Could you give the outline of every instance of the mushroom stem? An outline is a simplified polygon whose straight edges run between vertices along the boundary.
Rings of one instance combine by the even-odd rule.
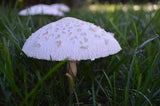
[[[75,79],[77,72],[76,61],[69,61],[69,65],[70,67],[69,72],[70,76],[66,75],[68,76],[71,81],[72,78],[72,81],[69,82],[70,84],[71,89],[70,87],[70,89],[74,90],[75,86]]]
[[[76,77],[77,72],[76,61],[69,61],[70,67],[69,73],[70,73],[72,77]]]

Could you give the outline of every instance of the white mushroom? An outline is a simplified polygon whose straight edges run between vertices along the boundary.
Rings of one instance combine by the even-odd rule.
[[[77,72],[76,65],[76,61],[85,60],[94,60],[97,58],[105,57],[111,55],[115,54],[121,50],[121,48],[119,44],[115,38],[114,39],[113,33],[106,32],[105,30],[91,23],[80,20],[75,18],[67,17],[59,20],[55,22],[53,22],[41,28],[30,36],[25,43],[22,49],[27,56],[40,59],[49,60],[51,59],[57,61],[61,61],[67,59],[70,61],[70,66],[71,70],[70,74],[75,77]]]
[[[134,5],[133,8],[133,10],[137,11],[140,10],[140,6],[136,5]]]
[[[56,3],[56,4],[49,5],[56,9],[63,12],[69,12],[70,10],[70,9],[67,5],[63,4]]]
[[[27,15],[38,15],[39,14],[48,15],[63,16],[64,14],[64,13],[54,8],[49,5],[43,4],[37,4],[39,5],[35,5],[20,11],[19,14],[20,15],[24,16]]]

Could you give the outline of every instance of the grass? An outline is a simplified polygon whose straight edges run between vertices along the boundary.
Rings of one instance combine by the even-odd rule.
[[[136,11],[130,9],[126,12],[118,8],[112,11],[98,11],[92,11],[85,8],[81,9],[74,9],[65,15],[68,16],[74,17],[91,22],[103,28],[107,31],[115,33],[115,37],[119,42],[123,50],[115,55],[104,58],[97,59],[94,61],[86,60],[88,61],[81,61],[77,64],[78,68],[78,75],[76,81],[76,90],[69,95],[68,88],[68,77],[64,76],[67,70],[67,61],[60,62],[40,60],[29,58],[22,52],[21,48],[28,37],[39,28],[49,23],[59,19],[62,17],[44,16],[28,16],[24,17],[18,16],[18,8],[11,9],[2,5],[0,8],[0,105],[28,105],[26,106],[39,105],[41,106],[46,105],[78,105],[76,106],[85,105],[89,106],[104,105],[108,105],[113,106],[117,105],[121,106],[126,105],[126,106],[130,105],[134,106],[145,105],[158,106],[160,103],[160,32],[160,10],[146,11],[142,10]]]

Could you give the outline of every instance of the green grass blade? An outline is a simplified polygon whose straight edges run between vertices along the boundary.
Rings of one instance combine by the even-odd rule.
[[[27,75],[25,70],[23,70],[24,81],[24,85],[25,95],[28,95],[28,88],[27,79]],[[27,105],[29,105],[27,101],[25,105],[29,106]]]
[[[38,82],[35,86],[24,99],[24,100],[21,104],[21,105],[25,105],[23,104],[26,103],[29,98],[30,97],[34,94],[40,85],[49,77],[52,73],[56,71],[56,69],[57,69],[63,65],[63,64],[67,62],[67,60],[65,60],[61,62],[54,67],[43,77],[42,78],[39,82],[38,80]]]
[[[152,98],[156,97],[156,96],[160,95],[160,88],[153,94]]]
[[[73,91],[76,98],[77,103],[75,103],[79,106],[81,106],[79,104],[79,100],[76,92],[75,90]]]
[[[107,74],[103,71],[104,74],[106,79],[107,79],[107,81],[109,85],[112,92],[113,94],[113,89],[111,83],[111,82]]]
[[[148,85],[148,82],[149,84],[151,80],[150,80],[152,77],[152,75],[154,71],[156,68],[156,66],[157,68],[159,64],[158,63],[159,59],[160,61],[160,52],[158,52],[154,59],[152,64],[149,70],[148,71],[145,82],[144,83],[144,89],[142,90],[146,90],[146,89]]]
[[[130,89],[133,91],[143,96],[150,105],[153,106],[151,102],[148,97],[141,92],[134,89]]]
[[[110,22],[114,28],[118,33],[123,40],[127,45],[128,47],[129,45],[126,39],[121,33],[113,22],[114,21],[112,21],[109,19]]]
[[[114,81],[114,88],[113,97],[114,103],[116,106],[116,83],[115,72],[113,73]]]
[[[158,15],[159,13],[159,11],[156,11],[155,16],[154,14],[154,18],[153,16],[151,20],[150,18],[150,20],[147,24],[146,26],[141,33],[139,37],[142,37],[146,31],[149,27],[153,20],[157,13]]]
[[[138,47],[138,43],[139,41],[138,37],[137,28],[135,24],[135,22],[133,22],[134,27],[135,31],[136,41],[135,42],[136,46],[134,47]]]
[[[92,92],[93,102],[93,106],[96,106],[96,98],[94,85],[94,81],[92,81]]]
[[[158,35],[157,35],[153,37],[144,42],[138,47],[139,49],[143,47],[147,44],[159,37]]]
[[[158,66],[158,65],[160,58],[160,52],[158,52],[154,58],[154,59],[150,67],[147,72],[146,78],[144,82],[143,88],[142,89],[142,93],[145,93],[147,90],[149,86],[149,83],[151,83],[151,81],[153,73]],[[142,98],[139,98],[138,103],[138,105],[140,105],[142,101]]]
[[[2,68],[3,66],[3,71],[4,73],[7,77],[11,85],[11,87],[14,93],[15,96],[16,94],[16,93],[20,96],[21,100],[23,97],[18,88],[15,82],[14,77],[14,73],[12,65],[12,62],[8,48],[5,40],[3,41],[4,43],[4,47],[3,48],[4,52],[5,56],[4,54],[5,65],[3,65],[3,64],[0,60],[0,64]]]
[[[100,88],[107,98],[108,100],[108,96],[105,90],[98,80],[95,78],[95,80]]]
[[[131,64],[128,72],[127,78],[127,82],[125,88],[125,106],[128,106],[128,98],[129,98],[128,94],[129,90],[130,81],[132,74],[133,69],[132,71],[132,69],[134,64],[135,58],[135,54],[132,58]]]
[[[138,78],[137,91],[138,91],[140,90],[142,78],[142,74],[141,73],[138,77]],[[138,98],[138,95],[136,93],[136,98]],[[137,93],[138,93],[138,92],[137,92]]]

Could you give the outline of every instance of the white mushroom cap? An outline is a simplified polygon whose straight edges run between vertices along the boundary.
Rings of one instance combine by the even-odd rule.
[[[56,3],[56,4],[49,5],[56,9],[63,12],[69,12],[70,10],[70,9],[67,5],[63,4]]]
[[[91,23],[80,20],[75,18],[67,17],[59,20],[55,22],[53,22],[41,28],[30,36],[25,43],[22,49],[26,55],[30,57],[47,60],[53,60],[60,61],[65,59],[72,60],[77,60],[77,61],[81,60],[85,60],[89,59],[93,60],[97,58],[104,57],[114,54],[120,51],[121,49],[120,45],[119,44],[115,38],[114,39],[113,33],[106,32],[105,30]]]
[[[42,4],[37,4],[39,5],[35,5],[28,8],[20,11],[19,14],[20,15],[24,16],[27,15],[36,15],[41,14],[48,15],[63,16],[64,14],[64,13],[48,5]]]

